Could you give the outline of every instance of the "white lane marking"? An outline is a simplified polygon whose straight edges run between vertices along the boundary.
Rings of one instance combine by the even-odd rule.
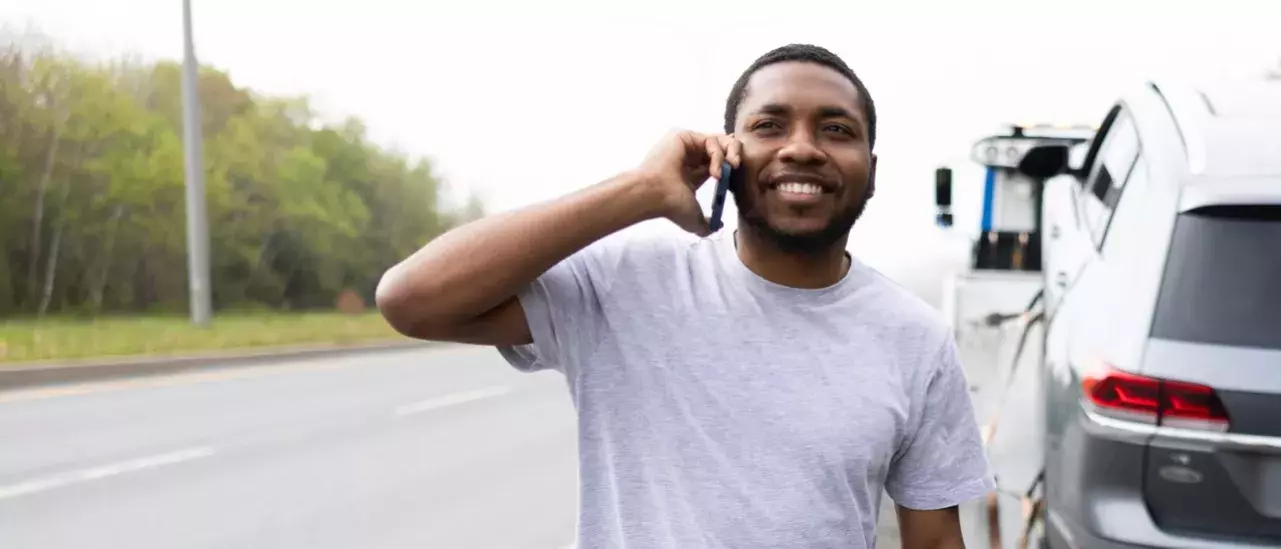
[[[8,486],[0,486],[0,500],[31,494],[82,482],[100,479],[129,472],[133,472],[155,467],[174,464],[210,456],[215,453],[214,448],[200,447],[132,460],[35,479]]]
[[[421,401],[397,407],[394,413],[398,416],[404,416],[438,409],[464,403],[503,395],[511,392],[512,388],[503,386],[470,391]]]

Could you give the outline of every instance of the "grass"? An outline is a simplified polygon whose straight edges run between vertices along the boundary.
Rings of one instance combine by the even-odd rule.
[[[259,313],[217,314],[208,327],[193,326],[186,317],[151,316],[135,317],[110,317],[91,320],[57,319],[0,321],[0,364],[33,361],[66,360],[138,355],[177,355],[246,348],[316,344],[347,344],[400,338],[377,313],[351,315],[335,313]]]

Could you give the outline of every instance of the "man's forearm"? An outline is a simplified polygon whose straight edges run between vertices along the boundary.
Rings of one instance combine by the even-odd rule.
[[[955,506],[936,510],[914,510],[896,504],[897,516],[900,528],[902,547],[906,549],[965,549],[959,515],[959,507]]]
[[[661,215],[662,199],[659,189],[636,172],[628,172],[551,202],[477,220],[443,234],[386,273],[378,288],[378,301],[384,315],[402,333],[419,327],[467,322],[487,312],[510,298],[555,264],[596,241],[629,226]]]

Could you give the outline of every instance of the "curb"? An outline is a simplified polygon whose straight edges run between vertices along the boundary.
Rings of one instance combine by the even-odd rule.
[[[191,355],[148,357],[124,357],[66,362],[39,362],[7,367],[0,365],[0,391],[81,383],[125,378],[164,375],[230,368],[252,367],[275,362],[316,358],[337,358],[343,356],[432,347],[431,343],[414,340],[395,340],[368,344],[292,347],[270,347],[248,350]]]

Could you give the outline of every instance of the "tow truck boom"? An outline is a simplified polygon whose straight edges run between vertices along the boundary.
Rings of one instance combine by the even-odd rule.
[[[999,489],[988,501],[964,507],[966,546],[1016,548],[1028,542],[1040,476],[1040,443],[1024,424],[1036,424],[1036,418],[1020,418],[998,431],[1001,410],[1014,398],[1033,397],[1023,384],[1014,388],[1019,363],[1039,364],[1042,341],[1030,335],[1039,319],[1032,314],[1045,289],[1042,255],[1043,241],[1043,186],[1062,165],[1078,166],[1096,129],[1085,126],[1036,125],[1012,125],[974,143],[969,158],[985,168],[982,186],[982,212],[979,230],[971,245],[968,270],[944,279],[942,310],[946,319],[951,323],[971,387],[973,402]],[[953,171],[942,166],[935,173],[936,224],[945,230],[953,230]],[[1023,374],[1018,379],[1037,379]]]

